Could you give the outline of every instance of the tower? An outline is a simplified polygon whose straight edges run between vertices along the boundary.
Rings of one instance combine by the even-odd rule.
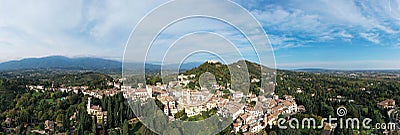
[[[187,99],[187,104],[191,104],[190,97],[190,91],[191,90],[187,89],[187,95],[186,93]]]
[[[150,96],[151,98],[152,94],[152,88],[147,86],[146,84],[146,88],[148,96]]]
[[[91,102],[91,97],[88,97],[87,111],[90,115]]]

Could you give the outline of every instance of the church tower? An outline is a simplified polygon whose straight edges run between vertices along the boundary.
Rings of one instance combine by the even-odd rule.
[[[191,97],[190,92],[190,91],[191,90],[187,89],[187,95],[186,93],[187,98],[186,101],[187,99],[187,104],[191,104],[190,95]]]
[[[88,97],[87,111],[89,115],[90,114],[91,102],[91,97]]]

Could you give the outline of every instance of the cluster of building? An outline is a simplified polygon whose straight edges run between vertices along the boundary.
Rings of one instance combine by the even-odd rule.
[[[201,114],[201,112],[209,110],[217,107],[217,106],[223,104],[220,102],[226,102],[229,100],[220,98],[222,97],[217,97],[212,93],[207,90],[200,91],[185,89],[187,90],[168,89],[168,92],[165,88],[169,88],[162,85],[154,86],[150,86],[148,85],[144,87],[146,88],[140,87],[133,89],[132,88],[128,89],[122,89],[125,91],[124,96],[127,98],[131,98],[135,100],[147,101],[149,98],[156,99],[162,103],[164,107],[163,109],[164,113],[172,119],[174,118],[176,113],[180,111],[185,111],[188,117],[190,117]]]
[[[275,125],[279,115],[284,115],[289,116],[295,114],[299,112],[305,112],[305,109],[303,105],[298,106],[295,101],[295,98],[291,96],[285,95],[283,99],[280,99],[278,95],[274,95],[270,99],[263,96],[258,96],[257,99],[251,99],[255,96],[250,94],[246,97],[248,98],[247,102],[253,102],[257,100],[255,105],[248,105],[250,104],[241,105],[237,103],[236,104],[228,105],[232,109],[228,109],[232,115],[234,121],[233,128],[235,133],[239,132],[244,133],[252,133],[252,134],[260,132],[261,130],[265,128],[269,125]]]
[[[43,85],[28,85],[26,86],[29,90],[38,92],[41,91],[39,92],[52,91],[58,91],[67,92],[74,91],[72,92],[78,93],[79,90],[88,90],[89,88],[89,86],[68,86],[68,87],[64,85],[62,85],[59,87],[54,86],[54,85],[47,87]]]
[[[125,98],[130,98],[133,100],[141,100],[143,104],[149,99],[159,100],[162,104],[164,114],[170,118],[170,120],[175,120],[175,115],[179,112],[184,112],[188,118],[199,115],[206,111],[217,109],[217,113],[219,116],[232,118],[233,122],[233,132],[250,133],[257,133],[263,129],[268,125],[275,125],[279,115],[292,115],[296,113],[305,111],[304,106],[299,106],[297,105],[294,97],[285,95],[281,100],[277,95],[270,95],[269,97],[261,96],[251,93],[244,93],[240,91],[236,91],[225,87],[230,85],[220,86],[215,83],[212,87],[213,91],[206,89],[197,90],[186,88],[187,85],[197,77],[194,73],[190,75],[179,75],[177,81],[172,81],[167,84],[156,83],[156,85],[146,85],[142,83],[138,83],[137,89],[130,86],[123,86],[111,82],[107,85],[117,86],[112,89],[104,90],[91,90],[86,86],[75,86],[56,88],[52,87],[46,88],[43,86],[27,86],[30,90],[43,91],[58,91],[68,92],[72,91],[76,93],[80,91],[84,94],[89,96],[87,107],[87,114],[97,118],[98,125],[107,123],[107,111],[104,111],[100,105],[91,105],[91,99],[92,97],[101,99],[104,96],[112,96],[122,91],[124,94]],[[259,82],[261,79],[252,79],[251,82]],[[215,63],[218,61],[209,61],[209,63]],[[224,90],[229,90],[229,93],[225,92],[221,92]]]
[[[123,91],[116,89],[107,89],[105,90],[85,90],[81,92],[85,95],[88,95],[92,97],[99,98],[97,99],[102,99],[104,95],[105,96],[113,96]]]
[[[355,101],[353,99],[349,99],[343,96],[339,95],[326,99],[329,101],[334,102],[349,102],[350,103]]]
[[[49,91],[56,91],[69,92],[74,91],[72,92],[78,93],[79,90],[83,91],[90,90],[89,86],[67,86],[64,84],[59,85],[61,86],[56,86],[53,82],[50,86],[40,85],[26,85],[26,89],[27,88],[30,90],[36,91],[37,92],[42,91],[40,92]],[[107,82],[107,85],[113,87],[113,89],[121,89],[122,85],[120,82],[122,82],[126,79],[124,78],[119,79],[110,81]]]
[[[84,95],[89,95],[89,96],[101,99],[104,97],[102,96],[113,96],[120,92],[121,88],[121,84],[113,81],[107,83],[108,86],[112,86],[114,88],[102,90],[93,90],[89,89],[89,86],[68,86],[62,85],[59,87],[57,87],[53,85],[49,87],[46,87],[42,85],[28,85],[25,87],[32,91],[40,92],[51,91],[72,92],[73,92],[76,94],[78,94],[80,90]]]
[[[134,101],[141,100],[143,103],[149,99],[159,100],[163,106],[162,110],[171,120],[175,120],[175,114],[182,111],[189,117],[200,115],[204,112],[213,109],[218,109],[217,113],[219,116],[232,118],[233,122],[233,132],[238,133],[258,133],[268,125],[275,125],[279,115],[284,115],[289,116],[301,112],[305,112],[305,107],[301,105],[298,106],[293,96],[285,95],[281,100],[278,95],[273,94],[267,97],[263,96],[257,96],[256,94],[250,93],[246,94],[242,92],[229,89],[225,89],[221,87],[212,87],[214,88],[218,88],[214,93],[206,89],[196,90],[185,88],[184,86],[189,83],[191,78],[195,78],[195,75],[178,75],[178,81],[165,84],[158,83],[156,86],[138,84],[138,88],[124,87],[123,88],[125,98],[130,98]],[[229,90],[229,93],[221,92],[224,90]]]

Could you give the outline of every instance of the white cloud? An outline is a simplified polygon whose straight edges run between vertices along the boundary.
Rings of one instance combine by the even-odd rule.
[[[364,38],[369,41],[374,42],[372,43],[379,44],[380,43],[379,36],[379,34],[373,33],[360,33],[360,36]]]
[[[84,56],[93,56],[111,58],[121,58],[125,43],[132,29],[145,14],[168,0],[146,0],[146,2],[135,0],[113,1],[109,0],[95,1],[48,1],[30,2],[18,1],[3,1],[0,5],[0,47],[1,61],[26,57],[49,55]],[[385,38],[399,39],[400,23],[396,12],[399,6],[387,3],[395,0],[370,1],[342,0],[329,1],[325,0],[314,0],[305,2],[301,0],[283,1],[235,0],[251,11],[256,18],[260,20],[266,30],[275,50],[306,46],[312,44],[318,43],[322,44],[329,41],[342,40],[350,42],[357,40],[364,39],[373,44],[385,44]],[[219,33],[232,40],[232,42],[241,44],[241,49],[251,53],[253,48],[246,46],[244,38],[231,27],[210,21],[188,21],[187,24],[181,24],[166,31],[157,43],[162,44],[170,44],[183,33],[201,30],[207,30]],[[239,17],[243,16],[238,11],[219,7],[222,5],[214,4],[212,5],[202,5],[214,9],[223,10]],[[261,30],[254,29],[250,34],[255,39],[261,39],[259,35],[253,35]],[[237,23],[245,25],[247,20],[239,19]],[[210,41],[202,41],[203,44],[217,45]],[[178,7],[189,11],[185,6]],[[171,11],[171,15],[178,14]],[[158,18],[161,20],[168,16]]]
[[[357,61],[319,61],[301,62],[281,63],[276,65],[278,68],[287,69],[294,69],[309,68],[313,68],[334,69],[343,69],[350,70],[354,69],[358,70],[363,69],[361,70],[372,69],[374,70],[379,69],[399,69],[400,67],[400,63],[398,63],[398,60],[359,60]]]
[[[117,57],[121,59],[124,46],[131,30],[138,20],[153,8],[166,1],[149,0],[145,2],[137,1],[80,1],[76,0],[68,1],[53,1],[49,0],[41,1],[2,1],[0,5],[0,46],[1,44],[0,54],[2,54],[0,61],[4,61],[12,59],[20,59],[26,57],[37,57],[51,55],[82,56],[93,56],[111,58]]]
[[[325,0],[317,0],[307,1],[296,0],[288,2],[277,2],[268,1],[269,4],[258,2],[259,6],[250,5],[252,12],[263,24],[269,34],[276,34],[284,35],[281,40],[285,40],[285,37],[297,37],[299,41],[308,41],[311,43],[320,43],[338,40],[349,41],[366,38],[373,44],[381,43],[376,35],[389,37],[392,36],[398,36],[400,25],[397,19],[391,17],[392,12],[388,11],[387,5],[390,0],[374,1],[337,0],[333,1]],[[278,44],[273,45],[279,48],[279,46],[287,46],[287,44]],[[370,35],[360,34],[358,33],[374,33],[374,36]]]

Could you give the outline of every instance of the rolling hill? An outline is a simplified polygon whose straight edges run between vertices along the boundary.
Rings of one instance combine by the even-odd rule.
[[[20,60],[17,60],[0,63],[0,71],[26,70],[54,69],[77,70],[86,70],[100,72],[122,72],[122,62],[118,61],[104,59],[100,58],[86,57],[74,58],[70,58],[62,56],[48,56],[50,57],[36,58],[28,58]],[[124,68],[130,71],[141,71],[143,68],[143,63],[125,63]],[[161,68],[161,65],[149,63],[146,63],[146,72],[159,72]],[[201,64],[197,63],[185,63],[180,65],[181,71],[188,70]],[[173,69],[173,67],[177,67],[177,64],[164,65],[164,69],[167,70]]]
[[[78,70],[82,70],[105,71],[111,71],[120,70],[121,68],[121,63],[116,61],[97,58],[84,57],[80,58],[70,58],[62,56],[49,56],[51,57],[37,58],[28,58],[16,61],[12,61],[6,62],[0,64],[0,71],[18,70],[35,69],[61,69]]]

